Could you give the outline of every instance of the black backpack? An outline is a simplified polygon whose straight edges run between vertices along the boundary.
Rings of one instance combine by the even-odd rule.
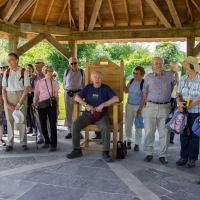
[[[143,78],[140,84],[140,88],[142,92],[144,81],[144,80]],[[130,81],[130,86],[134,80],[134,79],[133,77]]]
[[[124,142],[118,141],[117,144],[117,158],[120,159],[120,158],[124,159],[127,153],[126,142],[125,140]]]

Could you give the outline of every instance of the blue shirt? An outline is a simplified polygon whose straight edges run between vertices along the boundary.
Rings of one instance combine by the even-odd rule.
[[[95,88],[92,83],[87,85],[77,94],[82,98],[84,98],[86,102],[94,107],[98,107],[100,104],[109,100],[115,96],[117,95],[113,92],[113,91],[108,85],[102,84],[99,88]],[[103,110],[103,112],[108,112],[108,107],[104,107]]]
[[[142,100],[142,92],[140,87],[141,81],[139,82],[133,81],[130,85],[130,81],[127,86],[128,86],[129,90],[128,98],[127,102],[128,100],[128,104],[135,105],[140,105]]]
[[[197,96],[200,94],[200,73],[198,72],[194,78],[188,83],[188,75],[185,75],[181,77],[177,90],[177,92],[181,94],[184,100],[186,98],[192,100]],[[188,112],[191,113],[200,113],[200,104],[198,104],[188,109]]]

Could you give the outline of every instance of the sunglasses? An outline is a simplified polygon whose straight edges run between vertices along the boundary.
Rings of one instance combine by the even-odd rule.
[[[76,62],[72,63],[70,64],[73,65],[77,64],[77,62]]]
[[[138,73],[134,72],[132,73],[135,75],[140,75]]]
[[[37,64],[43,64],[45,63],[39,62],[34,63]]]
[[[7,67],[0,67],[0,69],[5,69]]]

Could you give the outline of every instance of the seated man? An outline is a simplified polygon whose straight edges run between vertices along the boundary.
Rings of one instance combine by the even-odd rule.
[[[111,158],[109,154],[110,146],[110,126],[109,119],[108,106],[112,105],[114,103],[119,102],[119,99],[113,91],[108,85],[102,84],[102,73],[98,71],[94,71],[91,75],[91,80],[94,84],[89,84],[84,87],[75,97],[75,101],[76,101],[86,108],[86,112],[85,112],[77,119],[73,122],[72,129],[72,142],[74,150],[69,154],[67,154],[67,158],[73,158],[82,156],[82,152],[80,148],[80,131],[85,127],[90,124],[96,124],[99,128],[101,132],[102,142],[103,146],[103,150],[102,155],[104,160],[107,162],[111,161]],[[101,112],[103,117],[99,120],[95,122],[91,119],[92,113],[96,112]]]

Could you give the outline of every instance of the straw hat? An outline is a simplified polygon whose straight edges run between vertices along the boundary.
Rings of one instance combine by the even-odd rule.
[[[24,117],[23,113],[19,110],[14,110],[16,111],[13,111],[12,115],[14,119],[15,123],[23,123],[24,121]]]
[[[182,70],[182,67],[180,63],[176,62],[170,62],[170,64],[166,64],[166,67],[167,65],[169,69],[174,71],[179,72]]]
[[[6,63],[4,62],[0,62],[0,67],[5,67],[6,65]]]
[[[199,72],[200,71],[200,67],[198,63],[198,59],[197,58],[192,56],[188,56],[183,62],[179,62],[183,65],[185,64],[183,63],[189,63],[193,65],[194,66],[194,70],[197,72]]]
[[[35,64],[41,63],[45,64],[43,59],[37,59],[35,62]]]

